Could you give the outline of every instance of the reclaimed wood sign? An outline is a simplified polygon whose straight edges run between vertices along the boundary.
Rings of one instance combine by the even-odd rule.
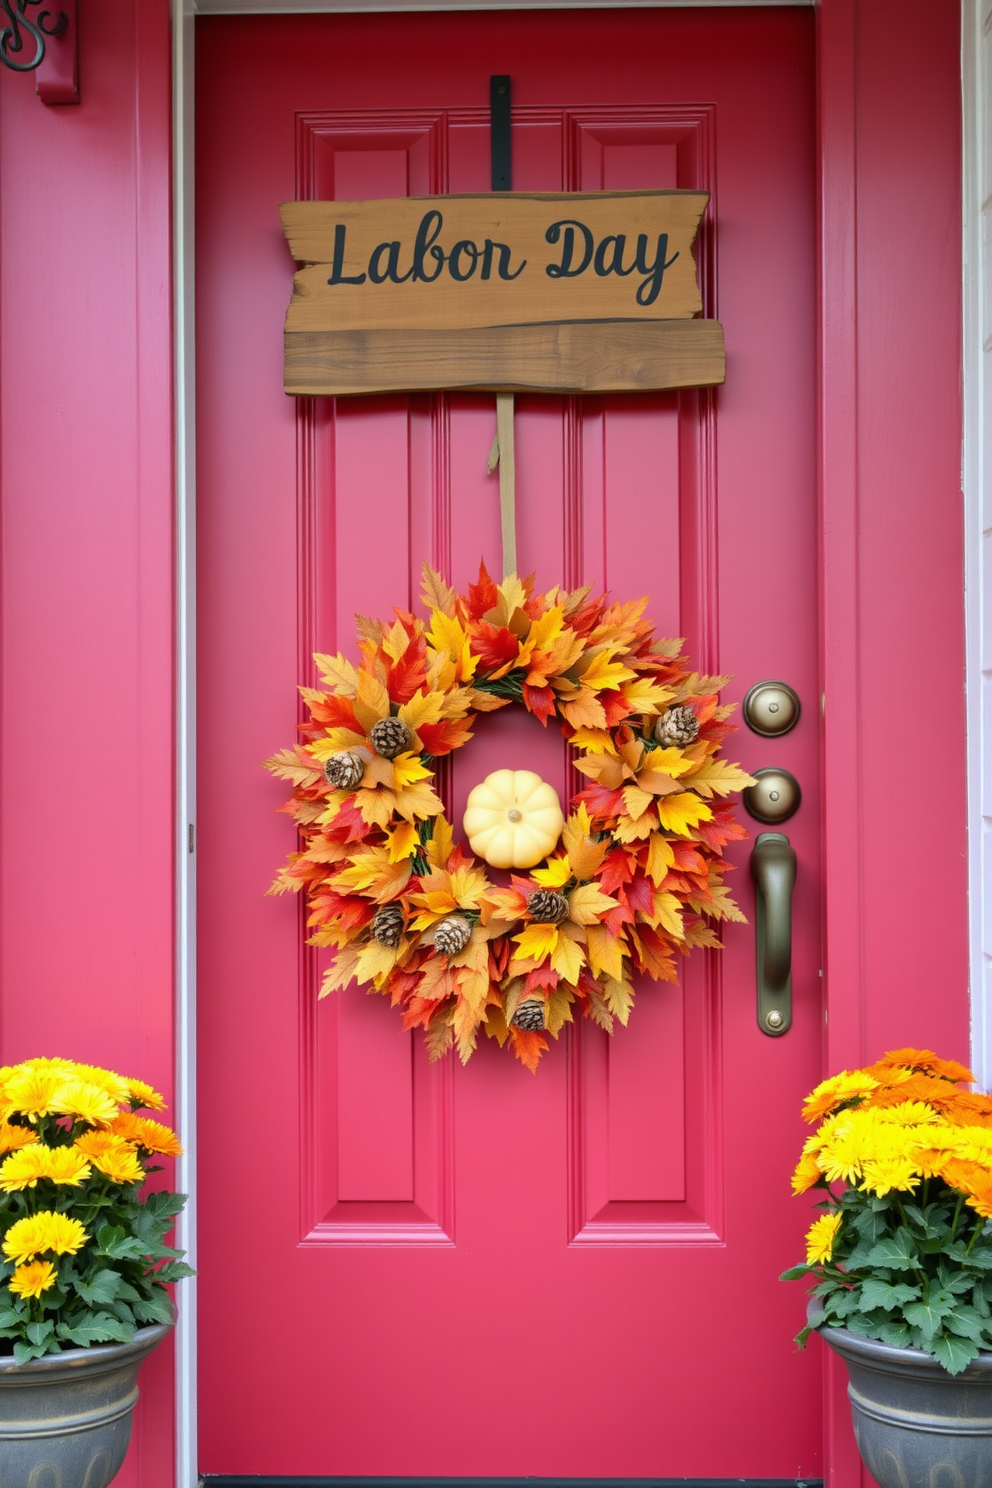
[[[285,392],[292,394],[350,394],[391,391],[476,389],[560,392],[623,391],[713,385],[725,380],[723,330],[717,321],[698,319],[702,306],[692,250],[709,194],[697,190],[542,194],[508,193],[352,202],[294,202],[281,206],[282,225],[298,268],[285,326]]]

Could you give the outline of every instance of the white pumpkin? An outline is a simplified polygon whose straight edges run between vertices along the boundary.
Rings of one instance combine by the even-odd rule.
[[[535,866],[553,851],[558,842],[564,823],[559,797],[553,787],[532,771],[501,769],[490,774],[470,792],[463,820],[463,827],[474,853],[496,869],[525,869]]]

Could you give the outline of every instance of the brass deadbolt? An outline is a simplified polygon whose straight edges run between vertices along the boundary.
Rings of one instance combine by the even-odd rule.
[[[801,803],[801,789],[795,777],[784,769],[769,767],[754,772],[756,784],[746,789],[743,794],[744,805],[749,814],[758,821],[768,824],[782,823],[793,816]]]
[[[792,688],[780,681],[763,681],[751,687],[745,697],[743,705],[744,720],[751,730],[765,737],[779,737],[790,731],[798,721],[801,709],[798,696]]]

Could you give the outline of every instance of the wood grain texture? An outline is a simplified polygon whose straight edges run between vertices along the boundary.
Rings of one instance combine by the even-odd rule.
[[[285,332],[285,391],[292,395],[344,395],[424,390],[540,391],[564,393],[645,391],[718,385],[725,381],[725,350],[722,324],[714,320],[682,321],[606,321],[464,329]]]
[[[672,191],[459,195],[362,201],[305,201],[284,204],[280,210],[290,250],[299,265],[285,326],[288,331],[444,328],[627,317],[636,319],[691,318],[702,310],[692,247],[709,198],[707,191]]]

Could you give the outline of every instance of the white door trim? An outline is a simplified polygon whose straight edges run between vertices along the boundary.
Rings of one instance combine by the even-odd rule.
[[[989,593],[992,564],[992,495],[990,491],[992,420],[992,377],[986,374],[992,345],[992,267],[988,250],[988,218],[992,208],[992,153],[989,148],[990,104],[992,97],[992,0],[962,0],[963,309],[964,439],[962,473],[965,531],[966,706],[967,710],[970,948],[973,1066],[983,1089],[992,1085],[992,597]]]
[[[173,48],[173,271],[176,471],[177,609],[176,1052],[178,1125],[187,1143],[178,1181],[190,1197],[178,1238],[195,1263],[196,1216],[195,871],[195,620],[194,145],[194,27],[196,15],[423,10],[516,9],[679,5],[693,8],[815,4],[817,0],[500,0],[234,0],[172,0]],[[985,363],[992,350],[992,262],[985,250],[984,217],[992,211],[992,151],[987,147],[992,93],[992,0],[961,0],[963,143],[963,316],[964,434],[962,474],[965,526],[965,594],[972,1059],[983,1088],[992,1084],[992,606],[983,590],[985,572],[992,574],[992,494],[987,491],[986,469],[992,470],[992,376],[985,378]],[[197,1488],[196,1282],[185,1283],[177,1334],[176,1419],[176,1488]]]

